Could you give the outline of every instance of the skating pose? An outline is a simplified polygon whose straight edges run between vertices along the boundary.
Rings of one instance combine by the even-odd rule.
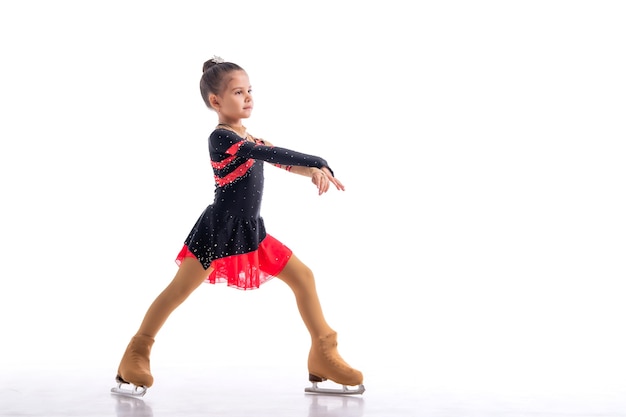
[[[253,102],[248,74],[238,65],[215,57],[204,63],[200,86],[202,97],[208,108],[218,113],[218,124],[209,137],[209,152],[215,180],[214,201],[203,212],[191,230],[176,260],[179,268],[172,281],[154,301],[147,311],[138,331],[131,340],[120,362],[116,379],[117,383],[112,392],[125,395],[142,396],[153,383],[150,367],[150,352],[157,334],[171,313],[203,282],[220,283],[243,290],[255,289],[272,277],[280,278],[293,290],[301,317],[310,334],[312,342],[308,358],[309,381],[313,384],[306,392],[337,394],[360,394],[364,392],[362,373],[349,366],[337,352],[337,334],[325,320],[317,293],[313,273],[289,248],[267,233],[260,212],[264,178],[263,169],[265,161],[291,172],[311,178],[320,196],[332,186],[339,190],[344,190],[344,186],[334,175],[326,160],[316,156],[301,153],[272,145],[247,133],[241,121],[251,116]],[[317,384],[325,379],[343,385],[342,389],[318,388]]]

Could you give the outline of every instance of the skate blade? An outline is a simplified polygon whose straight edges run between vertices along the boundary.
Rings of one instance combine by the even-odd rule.
[[[144,396],[147,391],[147,387],[143,386],[136,386],[130,383],[124,383],[118,382],[118,386],[111,388],[111,393],[118,395],[134,398],[140,398]],[[129,387],[125,387],[126,384]]]
[[[318,387],[318,382],[311,382],[313,386],[305,388],[305,393],[323,394],[330,395],[356,395],[365,393],[365,388],[363,384],[358,385],[355,389],[350,389],[348,386],[344,385],[340,389],[326,388],[322,388]]]

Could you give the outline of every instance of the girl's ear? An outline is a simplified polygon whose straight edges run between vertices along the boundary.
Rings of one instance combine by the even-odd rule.
[[[211,106],[214,110],[219,111],[219,101],[217,95],[213,94],[209,94],[209,102]]]

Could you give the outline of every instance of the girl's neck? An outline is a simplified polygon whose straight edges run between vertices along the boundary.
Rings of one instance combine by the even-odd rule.
[[[218,128],[220,127],[228,129],[233,131],[243,138],[246,138],[247,136],[246,128],[241,123],[237,124],[231,124],[219,122],[217,126]]]

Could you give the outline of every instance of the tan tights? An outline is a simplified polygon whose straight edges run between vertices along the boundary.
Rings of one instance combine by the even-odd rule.
[[[286,283],[291,289],[295,295],[297,306],[304,323],[313,339],[327,335],[333,331],[326,321],[322,311],[316,288],[314,276],[311,270],[294,255],[292,255],[289,261],[277,277]]]
[[[205,270],[195,258],[184,258],[175,276],[171,282],[159,295],[150,306],[142,322],[137,334],[148,336],[154,338],[174,310],[196,289],[200,286],[211,272],[212,268]],[[333,331],[325,320],[317,293],[313,272],[293,254],[286,265],[277,277],[286,283],[294,293],[300,314],[312,338],[320,337],[328,334]]]

